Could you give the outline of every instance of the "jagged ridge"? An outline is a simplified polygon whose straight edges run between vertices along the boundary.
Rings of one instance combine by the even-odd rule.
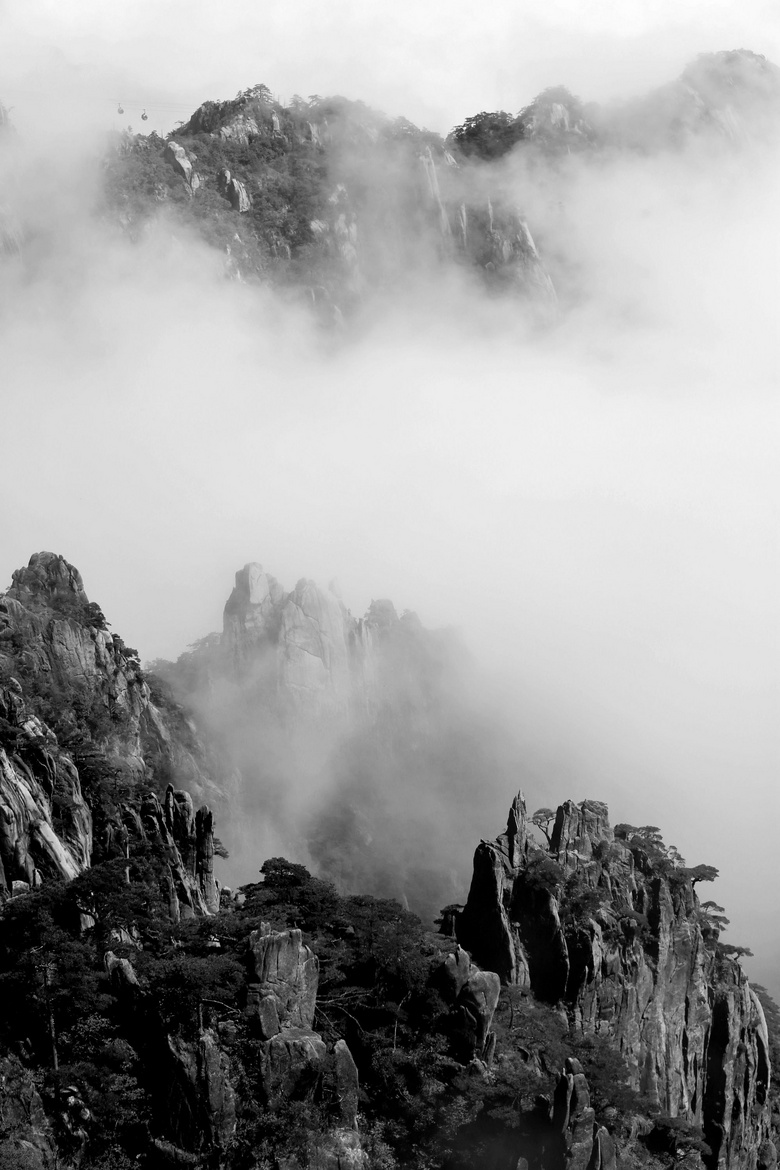
[[[738,963],[718,952],[716,932],[699,902],[689,870],[662,854],[649,839],[619,840],[609,825],[607,807],[598,801],[567,802],[559,806],[546,850],[530,832],[522,793],[511,806],[506,832],[492,842],[482,842],[475,853],[473,878],[466,906],[456,918],[457,937],[481,965],[498,972],[506,983],[529,989],[542,1000],[564,1003],[576,1030],[610,1036],[628,1061],[632,1082],[667,1115],[685,1117],[701,1126],[717,1162],[732,1168],[754,1167],[771,1131],[768,1102],[770,1076],[768,1035],[762,1007]]]

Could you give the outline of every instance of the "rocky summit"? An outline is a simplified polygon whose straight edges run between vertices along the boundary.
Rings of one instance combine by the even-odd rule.
[[[416,1168],[508,1170],[773,1170],[780,1105],[774,1070],[780,1046],[780,1011],[763,989],[751,986],[738,962],[743,949],[723,943],[723,909],[700,893],[719,872],[708,863],[689,866],[654,826],[611,825],[606,805],[592,799],[528,813],[522,793],[514,797],[504,833],[477,846],[470,883],[442,909],[435,927],[389,896],[378,875],[373,893],[335,883],[283,855],[254,859],[260,879],[221,889],[214,860],[226,855],[203,795],[228,808],[247,780],[220,760],[231,728],[212,734],[202,704],[231,680],[231,702],[244,691],[256,721],[264,705],[294,731],[361,715],[361,737],[383,736],[388,663],[393,662],[392,716],[406,736],[423,732],[402,713],[432,694],[430,646],[417,618],[399,618],[389,602],[373,602],[365,619],[353,619],[336,594],[304,580],[288,592],[256,563],[241,569],[225,609],[224,628],[168,667],[199,698],[189,706],[114,633],[73,566],[57,554],[39,553],[17,574],[0,602],[0,975],[4,1009],[0,1016],[0,1166],[30,1170],[188,1166],[211,1170]],[[384,829],[400,860],[405,845],[390,822]]]
[[[173,917],[216,906],[211,819],[207,807],[195,814],[192,797],[224,796],[212,778],[206,753],[185,713],[152,690],[143,675],[137,653],[111,632],[99,606],[88,601],[79,572],[60,556],[45,552],[32,556],[28,566],[14,574],[12,585],[0,599],[0,715],[4,735],[0,755],[2,835],[0,839],[0,888],[18,894],[54,879],[73,879],[95,860],[125,854],[132,838],[158,841],[169,852],[169,898]]]
[[[775,133],[780,97],[780,70],[759,54],[742,49],[701,55],[674,81],[632,102],[606,107],[582,100],[560,85],[548,88],[515,115],[504,110],[476,112],[445,137],[342,97],[295,97],[284,106],[264,84],[253,85],[228,101],[206,101],[166,139],[124,132],[107,158],[102,213],[134,239],[158,216],[180,223],[222,254],[226,272],[234,278],[269,285],[315,308],[324,321],[341,325],[371,303],[420,280],[449,278],[510,298],[533,322],[550,324],[575,291],[554,217],[539,225],[527,208],[538,204],[538,190],[551,190],[559,210],[565,207],[569,182],[584,159],[598,166],[620,153],[639,156],[662,155],[699,147],[738,151]]]
[[[755,1166],[770,1134],[769,1087],[770,1070],[769,1041],[763,1009],[739,965],[718,941],[719,927],[695,893],[703,869],[690,869],[666,851],[655,835],[625,826],[610,828],[606,806],[596,801],[565,802],[549,820],[549,840],[543,848],[531,831],[521,795],[512,804],[505,834],[478,847],[468,901],[456,920],[456,936],[480,963],[498,971],[508,984],[528,990],[549,1003],[562,1003],[582,1032],[610,1037],[628,1063],[631,1084],[667,1116],[685,1116],[701,1127],[714,1155],[727,1166]]]

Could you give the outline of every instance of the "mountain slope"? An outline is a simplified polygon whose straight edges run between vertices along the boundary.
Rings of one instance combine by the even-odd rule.
[[[504,835],[478,846],[467,904],[446,906],[438,935],[396,901],[337,889],[293,860],[255,856],[262,878],[233,893],[215,884],[212,816],[170,779],[227,800],[210,778],[227,733],[205,750],[187,713],[139,668],[136,654],[111,634],[73,566],[52,553],[40,553],[18,574],[0,603],[0,791],[2,872],[0,1065],[4,1092],[0,1166],[97,1170],[188,1165],[206,1170],[340,1170],[467,1170],[609,1170],[685,1166],[693,1170],[768,1170],[776,1164],[777,1095],[770,1064],[780,1042],[777,1007],[753,991],[735,959],[741,950],[721,942],[722,908],[699,899],[696,886],[717,876],[707,864],[688,867],[651,826],[610,828],[605,805],[590,800],[527,816],[522,796],[514,799]],[[221,640],[210,639],[171,672],[217,696],[226,679],[256,717],[260,703],[299,733],[359,708],[364,787],[392,774],[401,758],[398,741],[382,763],[388,725],[402,742],[435,729],[441,679],[458,664],[457,646],[375,601],[362,622],[309,581],[287,592],[256,565],[238,573]],[[404,856],[403,827],[384,825],[388,855]],[[323,843],[338,857],[340,837],[332,822],[323,824]]]
[[[668,86],[620,106],[603,107],[583,102],[561,86],[549,88],[515,116],[504,111],[480,112],[453,129],[446,140],[401,118],[390,119],[359,102],[316,96],[281,105],[263,84],[241,92],[233,101],[207,101],[165,141],[157,136],[124,136],[107,162],[104,213],[134,235],[155,215],[166,212],[224,254],[227,272],[242,279],[260,280],[317,306],[325,319],[338,322],[371,302],[420,280],[477,281],[491,292],[516,297],[536,322],[556,319],[558,295],[522,203],[560,184],[561,174],[574,160],[599,162],[615,152],[654,154],[690,149],[738,149],[747,142],[773,141],[780,104],[780,71],[764,58],[745,49],[702,55]],[[554,256],[558,243],[546,240]]]
[[[110,631],[99,606],[88,601],[79,572],[59,555],[41,552],[13,576],[13,583],[0,600],[0,791],[3,813],[0,880],[6,890],[34,888],[46,879],[73,879],[93,861],[130,854],[131,843],[146,839],[164,840],[170,855],[165,881],[175,915],[217,908],[209,810],[196,815],[192,801],[225,797],[208,772],[211,763],[191,724],[174,702],[158,692],[154,698],[141,670],[137,653]],[[186,785],[187,793],[173,790]]]

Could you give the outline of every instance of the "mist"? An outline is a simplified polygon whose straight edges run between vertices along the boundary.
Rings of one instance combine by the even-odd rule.
[[[0,266],[0,345],[4,407],[2,577],[42,548],[60,552],[81,570],[89,595],[142,658],[173,657],[219,624],[234,572],[257,559],[290,588],[300,576],[339,581],[345,604],[358,616],[379,596],[416,612],[428,628],[454,627],[476,662],[470,708],[486,735],[513,746],[451,801],[436,856],[501,832],[514,791],[523,786],[530,808],[590,797],[608,802],[613,822],[654,823],[691,863],[719,867],[716,895],[732,919],[727,940],[753,948],[746,970],[778,995],[777,878],[767,831],[778,816],[778,606],[776,332],[779,173],[775,153],[760,136],[729,149],[712,141],[647,156],[618,152],[531,168],[513,157],[494,177],[524,212],[559,293],[560,315],[542,326],[517,300],[490,295],[461,269],[419,262],[334,335],[299,302],[225,277],[224,259],[163,213],[132,242],[99,209],[101,141],[61,127],[57,135],[19,137],[0,162],[1,214],[27,241]],[[272,845],[259,816],[257,868]]]

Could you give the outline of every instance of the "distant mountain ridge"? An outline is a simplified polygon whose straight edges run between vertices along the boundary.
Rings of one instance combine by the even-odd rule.
[[[561,86],[546,90],[516,115],[498,111],[476,113],[444,139],[401,118],[390,119],[356,101],[315,96],[281,105],[262,84],[243,91],[232,101],[206,102],[165,141],[157,136],[125,135],[108,161],[103,211],[133,233],[160,210],[167,210],[225,255],[228,272],[242,279],[259,280],[310,302],[334,322],[419,273],[441,273],[451,268],[493,290],[518,298],[537,321],[554,320],[558,299],[549,268],[534,239],[534,229],[503,169],[511,160],[530,169],[523,182],[532,183],[534,170],[554,170],[572,155],[595,158],[618,150],[653,154],[684,149],[697,140],[738,148],[741,143],[775,134],[780,106],[780,69],[747,49],[700,56],[676,81],[632,102],[603,107],[583,102]]]
[[[259,563],[249,563],[236,573],[235,586],[225,605],[222,632],[202,639],[174,663],[158,661],[149,664],[185,706],[197,712],[200,723],[242,780],[235,798],[218,806],[224,831],[234,841],[234,856],[253,850],[251,825],[256,821],[275,827],[281,847],[309,857],[319,873],[344,889],[398,897],[431,921],[442,904],[453,898],[464,875],[463,860],[452,858],[469,847],[464,837],[467,807],[478,797],[469,791],[472,774],[485,771],[509,778],[515,765],[506,734],[470,694],[471,659],[452,630],[427,630],[413,612],[398,614],[390,599],[373,599],[364,617],[353,617],[332,587],[324,588],[304,577],[289,591]]]

